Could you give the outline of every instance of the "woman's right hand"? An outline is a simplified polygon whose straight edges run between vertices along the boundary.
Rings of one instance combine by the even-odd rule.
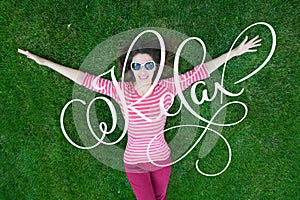
[[[29,52],[30,51],[25,51],[21,49],[18,49],[18,52],[22,54],[28,56],[26,57],[35,61],[35,62],[41,65],[44,65],[46,60],[45,59],[38,56]]]
[[[18,52],[22,54],[27,56],[27,58],[31,59],[38,63],[38,64],[46,66],[58,72],[68,78],[79,84],[82,84],[85,74],[85,73],[79,70],[68,67],[58,64],[46,59],[40,57],[27,51],[21,50],[23,49],[18,49]]]

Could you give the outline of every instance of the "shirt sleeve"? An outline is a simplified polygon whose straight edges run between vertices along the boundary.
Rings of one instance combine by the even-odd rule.
[[[198,65],[191,70],[179,76],[180,86],[181,91],[183,91],[189,87],[189,86],[198,81],[208,78],[210,75],[206,68],[204,64],[200,65]],[[174,77],[169,77],[171,78],[164,79],[159,82],[159,83],[167,88],[172,94],[177,95],[176,87],[175,84]]]
[[[82,86],[94,91],[111,97],[115,99],[116,99],[116,89],[112,81],[109,80],[104,78],[98,77],[97,79],[97,76],[89,74],[90,73],[85,73],[84,78],[82,84]],[[94,85],[93,83],[94,80]]]

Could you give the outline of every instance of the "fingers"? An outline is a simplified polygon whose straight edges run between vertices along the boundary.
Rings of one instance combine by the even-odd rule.
[[[248,44],[253,44],[254,45],[261,42],[262,40],[263,39],[259,39],[258,40],[259,36],[257,36],[255,37],[248,42]]]
[[[248,39],[248,37],[247,35],[243,41],[242,41],[241,45],[244,45]]]
[[[262,39],[259,39],[253,42],[253,44],[254,44],[258,43],[262,41]]]
[[[247,52],[255,52],[258,50],[256,49],[252,49],[259,46],[261,46],[261,44],[255,44],[257,45],[252,45],[248,47]]]
[[[25,51],[21,49],[18,49],[18,53],[20,53],[24,55],[28,55],[28,51]]]
[[[257,36],[253,38],[247,42],[248,38],[248,36],[245,37],[245,38],[240,45],[241,46],[247,45],[248,46],[252,46],[248,48],[250,48],[260,46],[260,43],[262,39],[257,39],[259,38],[258,34]]]
[[[256,47],[261,46],[260,42],[259,44],[255,44],[251,45],[250,49],[251,48],[252,48]]]
[[[32,55],[29,51],[25,51],[21,49],[18,49],[18,52],[26,56],[28,57],[26,58],[31,58],[32,56]]]
[[[261,43],[259,43],[263,40],[258,38],[260,37],[257,35],[257,36],[248,41],[245,45],[245,48],[247,48],[246,52],[256,52],[257,50],[258,49],[253,49],[253,48],[261,46]]]
[[[258,34],[256,37],[252,38],[249,42],[253,43],[253,41],[257,40],[259,38]]]
[[[26,56],[27,58],[35,60],[34,59],[35,57],[36,56],[28,51],[25,51],[21,49],[18,49],[18,52]]]

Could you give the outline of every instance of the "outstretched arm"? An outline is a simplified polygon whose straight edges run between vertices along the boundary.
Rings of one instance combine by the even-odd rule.
[[[246,37],[243,41],[239,46],[235,48],[231,51],[227,60],[229,60],[234,57],[239,56],[247,52],[254,52],[258,50],[256,49],[251,49],[260,46],[261,39],[259,39],[259,36],[254,37],[254,38],[249,41],[246,40],[248,40],[248,36],[246,36]],[[216,58],[205,63],[205,66],[208,72],[211,73],[217,69],[224,64],[228,53],[226,53]]]
[[[83,81],[85,73],[79,70],[74,69],[64,66],[58,64],[40,57],[27,51],[21,50],[23,49],[18,49],[18,52],[27,56],[27,58],[34,60],[36,62],[41,65],[46,66],[58,72],[68,78],[72,80],[76,83],[81,85]]]

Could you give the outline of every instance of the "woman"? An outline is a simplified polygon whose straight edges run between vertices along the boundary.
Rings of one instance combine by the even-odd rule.
[[[130,53],[125,71],[133,74],[133,80],[119,84],[125,98],[127,104],[135,105],[129,109],[128,141],[124,156],[124,165],[127,177],[135,195],[138,200],[153,199],[166,199],[166,194],[171,170],[171,166],[163,167],[159,167],[149,162],[149,156],[154,163],[163,164],[167,164],[171,162],[170,155],[170,150],[164,138],[163,131],[166,120],[166,116],[162,110],[167,111],[171,104],[174,97],[177,93],[174,83],[174,78],[162,79],[150,90],[160,61],[160,50],[152,48],[138,47]],[[96,76],[74,69],[57,64],[26,51],[19,49],[18,52],[37,62],[38,64],[46,66],[56,71],[77,83],[90,89],[111,97],[119,103],[122,109],[119,97],[112,82],[101,77],[96,80],[97,87],[94,87],[93,82]],[[184,74],[180,75],[180,87],[182,91],[195,82],[206,78],[219,67],[224,64],[227,53],[217,58],[196,67],[192,70]],[[252,48],[260,46],[260,40],[257,36],[249,41],[247,36],[243,42],[230,53],[228,60],[236,56],[242,55],[247,52],[253,52],[257,50]],[[119,68],[122,72],[124,57],[121,60]],[[148,144],[155,135],[156,137],[151,144],[147,151]],[[164,96],[162,105],[159,99]]]

